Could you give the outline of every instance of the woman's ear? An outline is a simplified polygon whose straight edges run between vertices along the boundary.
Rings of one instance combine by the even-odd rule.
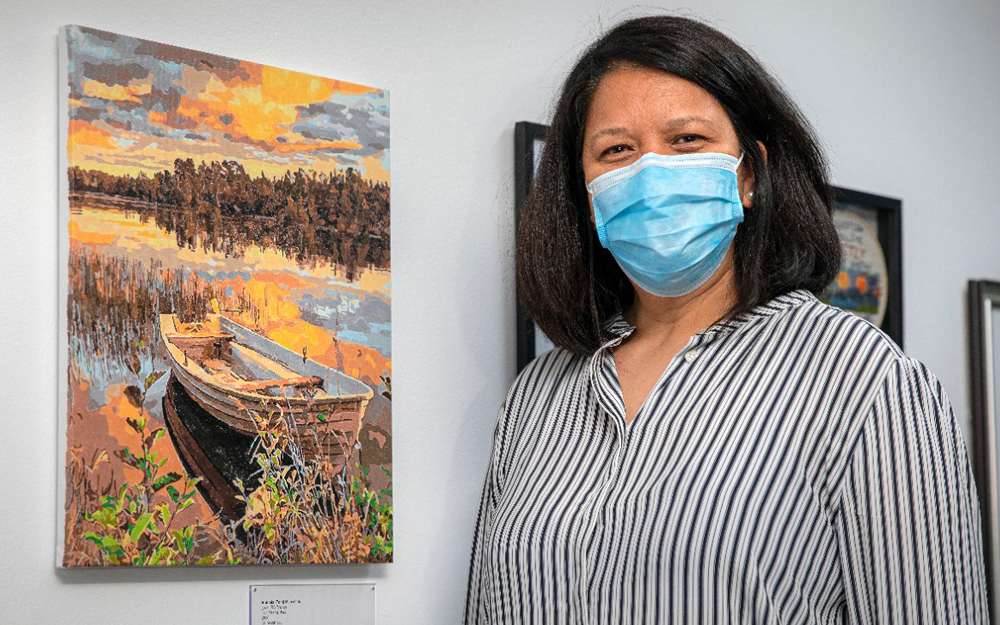
[[[749,160],[745,160],[741,166],[742,172],[740,179],[740,196],[744,209],[748,209],[752,207],[754,202],[754,192],[756,179],[754,169]],[[767,158],[767,151],[765,146],[761,141],[756,141],[766,164]]]

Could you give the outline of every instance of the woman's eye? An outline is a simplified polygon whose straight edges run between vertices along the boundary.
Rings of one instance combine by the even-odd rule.
[[[621,145],[612,146],[604,150],[601,154],[603,156],[611,156],[615,155],[620,154],[628,150],[628,146],[619,144]]]
[[[678,138],[678,142],[683,143],[693,143],[703,138],[697,135],[696,135],[683,135]]]

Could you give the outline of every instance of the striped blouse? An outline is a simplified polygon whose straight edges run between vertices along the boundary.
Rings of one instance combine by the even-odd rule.
[[[804,290],[781,296],[737,318],[716,324],[694,337],[668,365],[631,424],[625,423],[625,409],[611,351],[633,330],[619,315],[608,323],[615,337],[587,359],[557,349],[533,361],[514,382],[501,411],[476,525],[465,616],[465,624],[611,624],[988,623],[978,500],[963,438],[942,386],[922,364],[905,356],[885,335],[860,318],[824,305]]]

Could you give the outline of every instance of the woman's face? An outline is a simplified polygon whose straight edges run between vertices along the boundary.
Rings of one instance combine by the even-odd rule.
[[[627,66],[610,71],[599,83],[591,100],[585,124],[582,163],[586,183],[603,174],[628,165],[647,153],[670,155],[705,152],[724,153],[739,158],[741,149],[734,127],[719,102],[703,88],[670,73],[643,67]],[[753,172],[745,158],[738,171],[739,188],[744,207],[750,208],[748,193],[753,187]]]

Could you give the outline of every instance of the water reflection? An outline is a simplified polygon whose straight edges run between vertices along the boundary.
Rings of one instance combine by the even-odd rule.
[[[239,492],[235,485],[237,480],[241,480],[248,492],[256,488],[259,483],[259,475],[251,453],[254,437],[241,434],[222,424],[194,401],[171,373],[162,402],[163,413],[170,436],[188,474],[202,479],[196,486],[214,512],[229,520],[238,520],[243,514],[246,504],[238,498]]]
[[[387,234],[378,232],[375,224],[354,224],[343,230],[336,225],[318,225],[311,223],[307,211],[293,211],[274,216],[226,216],[218,207],[206,204],[184,207],[156,204],[100,194],[82,194],[71,197],[71,208],[78,210],[86,205],[123,210],[138,213],[140,223],[148,223],[150,219],[174,238],[178,249],[197,250],[221,254],[228,258],[240,258],[251,247],[278,249],[289,259],[300,265],[312,266],[328,264],[343,268],[347,280],[352,282],[363,268],[387,269],[390,263]]]

